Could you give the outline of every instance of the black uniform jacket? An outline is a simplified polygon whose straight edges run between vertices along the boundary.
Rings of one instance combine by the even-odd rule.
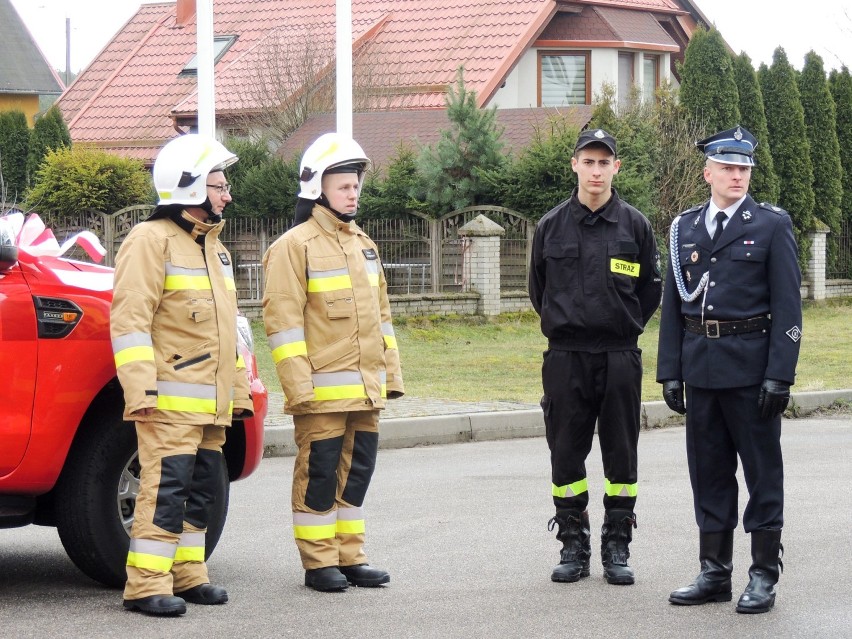
[[[549,348],[595,352],[634,348],[645,325],[660,304],[661,278],[656,242],[650,223],[638,210],[620,199],[613,188],[611,200],[600,210],[594,213],[580,203],[574,190],[572,197],[545,214],[538,223],[534,236],[529,279],[529,294],[533,306],[540,316],[542,333],[549,339]]]
[[[657,381],[680,380],[695,387],[712,389],[741,387],[759,384],[766,378],[793,383],[800,344],[802,321],[800,288],[801,278],[791,220],[786,211],[768,204],[758,204],[748,195],[738,210],[729,220],[714,249],[703,218],[710,201],[682,213],[677,226],[678,238],[676,253],[670,255],[664,292],[659,342]],[[673,275],[673,268],[679,268],[688,293],[695,290],[703,273],[710,272],[704,301],[704,320],[742,320],[760,316],[771,316],[771,329],[711,338],[684,330],[684,316],[701,319],[703,294],[691,302],[682,302]]]

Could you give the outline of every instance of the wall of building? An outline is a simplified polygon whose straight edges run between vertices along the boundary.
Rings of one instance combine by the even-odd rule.
[[[22,111],[25,115],[29,126],[33,127],[35,120],[35,116],[39,111],[39,95],[11,94],[6,94],[0,93],[0,112],[17,110]]]

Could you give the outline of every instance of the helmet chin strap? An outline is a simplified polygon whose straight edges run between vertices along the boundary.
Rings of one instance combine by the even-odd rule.
[[[205,211],[208,215],[207,223],[214,224],[218,224],[222,219],[222,215],[214,214],[211,201],[210,201],[209,196],[204,202],[198,205],[198,207]]]
[[[321,193],[320,197],[317,199],[317,203],[323,206],[332,212],[336,217],[342,221],[347,223],[352,221],[356,218],[356,214],[346,214],[342,213],[331,207],[329,202],[324,193]]]

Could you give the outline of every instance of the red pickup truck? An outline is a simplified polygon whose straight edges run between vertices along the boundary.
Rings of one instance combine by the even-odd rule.
[[[137,443],[133,424],[122,420],[123,396],[116,374],[109,332],[109,310],[112,294],[113,268],[48,254],[35,247],[16,246],[20,239],[6,219],[0,217],[0,370],[3,376],[0,397],[0,529],[33,524],[55,526],[65,550],[76,565],[91,578],[109,586],[122,587],[125,580],[125,563],[139,482]],[[263,454],[263,424],[267,410],[267,392],[257,375],[248,321],[241,317],[238,331],[254,400],[254,418],[234,422],[228,432],[223,461],[227,464],[206,538],[208,557],[217,544],[226,519],[230,482],[250,475],[257,467]]]

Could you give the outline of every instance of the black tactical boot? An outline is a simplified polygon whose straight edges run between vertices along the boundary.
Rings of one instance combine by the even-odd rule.
[[[775,591],[774,587],[783,569],[781,558],[783,554],[783,547],[780,542],[781,530],[756,530],[751,533],[751,544],[753,561],[749,571],[750,580],[744,592],[739,599],[736,609],[737,613],[759,613],[768,612],[775,604]]]
[[[227,591],[223,587],[205,583],[193,587],[187,590],[175,593],[175,595],[183,599],[189,603],[204,605],[218,605],[226,603],[228,599]]]
[[[340,566],[339,570],[345,577],[350,585],[358,587],[377,587],[390,582],[390,575],[385,571],[372,567],[367,564],[359,564],[350,566]]]
[[[732,600],[731,585],[733,543],[734,531],[730,530],[716,533],[700,533],[700,547],[699,556],[701,568],[700,572],[691,585],[675,590],[670,594],[669,601],[674,604],[681,605],[696,605],[712,602],[727,602]]]
[[[632,540],[632,529],[636,527],[636,517],[632,511],[624,509],[610,509],[605,511],[604,523],[601,532],[601,556],[604,569],[604,577],[609,584],[624,585],[633,584],[635,580],[633,569],[629,567],[627,561],[629,557],[629,545]]]
[[[575,510],[559,510],[556,515],[548,522],[548,530],[552,531],[554,527],[558,525],[557,539],[563,543],[563,547],[560,553],[560,562],[552,571],[551,580],[555,582],[575,582],[584,577],[588,577],[590,573],[590,560],[591,550],[588,512]]]
[[[185,614],[186,610],[185,602],[182,598],[170,595],[153,595],[137,599],[124,600],[123,605],[126,610],[137,611],[154,616],[175,616]]]
[[[331,566],[314,569],[305,570],[305,586],[306,586],[318,591],[327,592],[342,591],[348,589],[348,583],[347,579],[341,572],[337,566]]]

